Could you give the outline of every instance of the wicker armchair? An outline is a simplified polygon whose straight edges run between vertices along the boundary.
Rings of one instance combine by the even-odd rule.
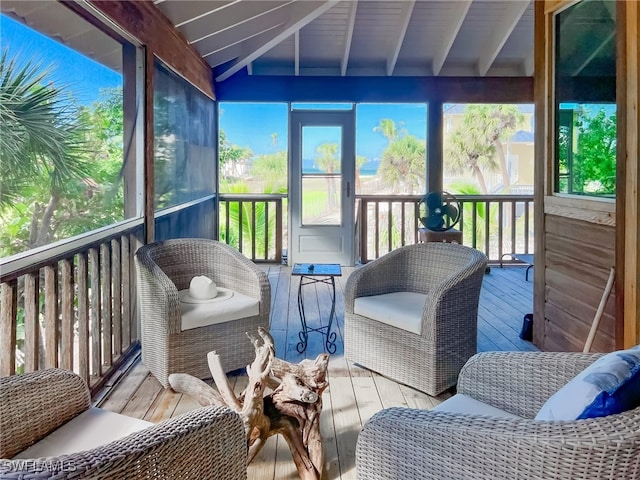
[[[484,254],[474,249],[457,244],[432,242],[401,247],[355,270],[348,279],[345,291],[345,358],[372,370],[432,395],[436,395],[455,384],[460,370],[464,364],[477,350],[477,316],[479,296],[487,259]],[[354,307],[358,298],[385,294],[393,292],[414,292],[426,295],[426,302],[416,314],[421,325],[419,334],[354,313]]]
[[[26,448],[45,438],[64,424],[82,419],[80,415],[91,407],[89,390],[80,377],[66,370],[50,369],[27,374],[0,378],[0,479],[50,478],[65,479],[189,479],[246,480],[247,445],[242,421],[236,413],[226,408],[214,407],[201,408],[89,450],[57,456],[10,459]],[[104,439],[105,433],[103,429],[97,434]],[[54,447],[65,447],[52,441]]]
[[[547,399],[577,374],[598,358],[600,354],[523,352],[492,352],[475,355],[462,369],[458,384],[458,392],[524,418],[508,419],[478,415],[394,408],[381,411],[368,421],[359,436],[356,452],[357,478],[361,480],[403,480],[454,479],[462,480],[597,479],[637,479],[640,471],[640,408],[616,415],[586,420],[557,422],[533,421],[535,415]]]
[[[167,388],[170,373],[187,373],[200,378],[211,377],[207,362],[207,352],[217,350],[226,372],[244,367],[252,361],[255,354],[253,346],[245,333],[249,331],[255,331],[260,327],[269,328],[270,308],[270,286],[267,274],[232,247],[214,240],[202,239],[176,239],[142,246],[135,255],[141,323],[142,360],[151,373]],[[204,275],[210,278],[219,286],[259,300],[259,315],[252,316],[186,330],[181,329],[182,316],[178,291],[188,289],[192,278],[199,275]]]

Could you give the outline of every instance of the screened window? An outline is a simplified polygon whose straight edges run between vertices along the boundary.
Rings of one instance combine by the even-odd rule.
[[[555,108],[556,116],[555,191],[561,193],[597,196],[615,196],[616,160],[616,108],[615,103],[616,75],[616,31],[615,1],[599,0],[584,0],[558,13],[555,18],[556,47],[555,54],[556,89]]]
[[[3,47],[0,65],[0,93],[3,105],[0,115],[3,142],[0,154],[3,167],[0,179],[0,228],[5,234],[0,237],[0,258],[79,235],[141,214],[135,183],[136,162],[132,139],[125,137],[125,130],[132,134],[134,128],[125,128],[125,108],[137,109],[135,103],[126,103],[123,95],[124,71],[137,71],[123,68],[129,62],[136,63],[136,50],[132,45],[120,42],[96,28],[58,2],[23,2],[24,12],[19,8],[9,14],[0,14]],[[39,33],[38,28],[46,29],[46,20],[54,16],[58,20],[55,38]],[[31,27],[22,23],[27,16]]]
[[[215,158],[214,102],[190,84],[156,62],[154,81],[154,152],[155,206],[157,210],[178,205],[211,195],[215,192],[216,179]]]
[[[425,193],[426,165],[426,146],[427,104],[366,104],[357,104],[356,115],[356,193],[363,195],[381,194],[379,195],[400,194],[408,195]]]
[[[288,105],[284,103],[254,103],[220,102],[219,107],[219,142],[220,188],[221,193],[263,193],[270,194],[287,192],[288,159]]]
[[[444,128],[443,189],[453,194],[533,194],[534,162],[534,106],[530,104],[444,104],[443,109],[443,120]]]

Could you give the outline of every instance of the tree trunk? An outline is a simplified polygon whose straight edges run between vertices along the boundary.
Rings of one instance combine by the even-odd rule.
[[[473,166],[473,171],[476,176],[479,182],[481,191],[484,195],[488,194],[488,191],[484,177],[481,170],[478,166]]]
[[[507,166],[506,158],[502,142],[498,139],[494,141],[494,142],[498,156],[500,165],[502,180],[504,188],[504,192],[508,194],[511,190],[510,177],[509,172]]]

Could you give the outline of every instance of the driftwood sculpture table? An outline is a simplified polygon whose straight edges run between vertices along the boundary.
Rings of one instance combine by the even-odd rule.
[[[327,378],[328,354],[321,354],[314,360],[303,360],[297,365],[276,358],[273,339],[267,331],[260,327],[258,336],[248,333],[256,352],[256,359],[247,367],[248,387],[238,396],[233,392],[222,367],[219,356],[214,352],[208,353],[208,362],[217,390],[191,375],[183,374],[171,374],[168,380],[173,390],[190,395],[203,406],[214,405],[226,406],[237,412],[243,419],[249,449],[248,462],[252,461],[271,435],[281,434],[288,443],[299,475],[302,480],[321,480],[324,461],[320,425],[320,415],[322,408],[322,393],[328,385]],[[266,387],[271,388],[271,393],[265,394]]]

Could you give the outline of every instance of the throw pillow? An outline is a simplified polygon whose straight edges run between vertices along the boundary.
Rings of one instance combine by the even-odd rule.
[[[588,367],[547,400],[536,416],[535,420],[573,420],[600,417],[623,412],[640,406],[640,345],[627,350],[612,352],[602,357]]]

